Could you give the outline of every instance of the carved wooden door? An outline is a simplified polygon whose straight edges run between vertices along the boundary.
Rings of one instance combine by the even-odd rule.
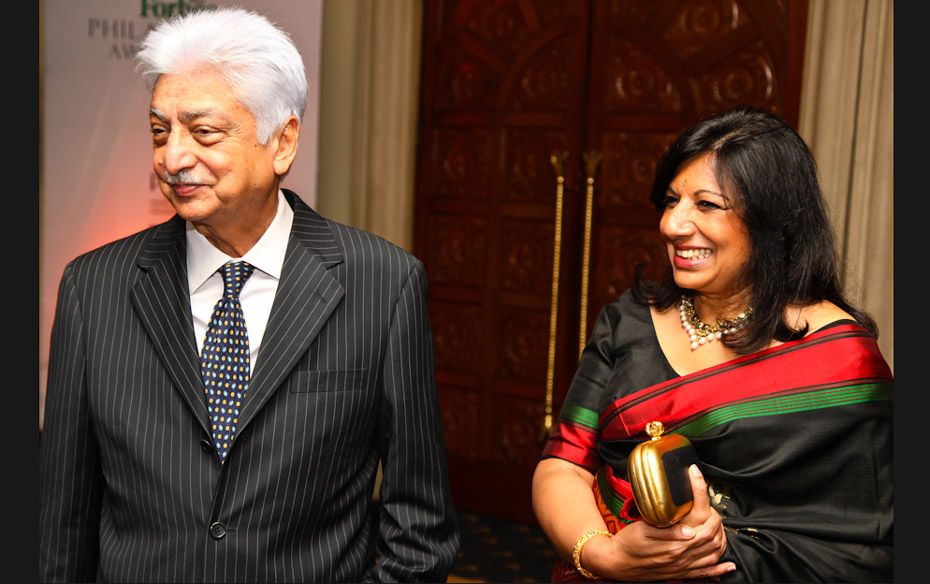
[[[454,499],[461,508],[530,524],[534,522],[530,500],[531,477],[542,446],[553,286],[554,233],[560,227],[561,243],[553,382],[553,411],[557,414],[578,358],[581,318],[591,324],[601,306],[631,284],[634,265],[645,260],[653,270],[665,260],[657,233],[657,215],[647,201],[656,159],[675,134],[704,115],[743,102],[769,107],[796,124],[807,0],[449,0],[426,2],[425,11],[414,252],[425,262],[430,288],[430,314],[436,352],[437,380]],[[585,152],[601,161],[595,173],[590,243],[590,287],[584,303],[580,293],[586,196]],[[564,152],[564,185],[560,226],[556,226],[556,174],[549,157]]]

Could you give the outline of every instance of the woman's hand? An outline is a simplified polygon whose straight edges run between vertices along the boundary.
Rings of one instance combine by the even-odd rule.
[[[628,581],[640,581],[716,577],[736,568],[732,562],[718,563],[726,548],[727,542],[720,515],[710,506],[706,482],[695,464],[689,470],[693,499],[692,510],[675,525],[665,528],[657,528],[643,521],[638,521],[625,527],[612,537],[594,537],[585,545],[582,555],[582,566],[603,578]]]

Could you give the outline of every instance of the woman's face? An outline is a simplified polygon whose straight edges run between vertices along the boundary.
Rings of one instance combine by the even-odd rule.
[[[751,245],[747,228],[738,211],[735,194],[726,192],[717,181],[713,168],[712,154],[703,154],[685,163],[671,182],[666,193],[665,206],[660,223],[660,231],[666,241],[675,282],[681,288],[693,290],[699,294],[721,298],[735,297],[745,292],[747,285],[744,278],[745,268],[750,256]]]

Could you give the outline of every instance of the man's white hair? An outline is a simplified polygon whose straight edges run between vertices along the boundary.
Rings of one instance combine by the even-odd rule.
[[[262,15],[237,7],[219,7],[193,11],[161,22],[147,34],[136,57],[147,89],[152,92],[160,75],[185,73],[206,66],[217,69],[231,86],[235,96],[255,117],[257,136],[260,143],[265,144],[274,132],[282,127],[290,116],[297,116],[301,121],[307,104],[308,87],[303,61],[290,36]]]

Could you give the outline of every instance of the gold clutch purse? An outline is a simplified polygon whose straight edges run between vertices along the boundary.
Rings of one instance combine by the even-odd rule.
[[[657,527],[667,527],[679,521],[691,508],[693,499],[688,472],[688,466],[699,461],[690,441],[685,436],[677,434],[662,435],[664,428],[661,422],[654,421],[646,424],[646,432],[652,438],[636,446],[628,457],[628,473],[636,505],[644,520]]]

